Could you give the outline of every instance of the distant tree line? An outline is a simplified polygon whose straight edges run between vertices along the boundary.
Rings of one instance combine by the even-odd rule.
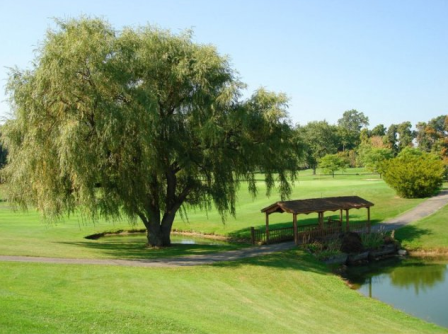
[[[396,191],[399,196],[407,198],[428,197],[437,192],[441,187],[448,170],[448,115],[442,115],[425,122],[417,123],[416,130],[412,130],[412,124],[408,121],[397,124],[392,124],[387,128],[381,123],[371,130],[367,128],[369,120],[363,113],[356,110],[347,110],[335,125],[329,124],[325,121],[311,122],[304,126],[297,126],[296,130],[303,145],[305,156],[303,168],[312,168],[315,174],[318,167],[334,177],[336,171],[343,170],[348,167],[363,167],[378,174]]]
[[[411,122],[407,121],[397,124],[391,124],[388,128],[381,123],[372,129],[368,129],[369,119],[363,113],[353,109],[344,112],[342,116],[334,126],[326,121],[313,121],[304,126],[297,125],[296,130],[303,145],[305,156],[303,168],[312,168],[315,174],[317,168],[320,167],[334,175],[334,170],[328,169],[329,161],[333,161],[330,165],[339,165],[339,170],[348,167],[365,167],[382,175],[381,162],[396,157],[405,149],[412,148],[438,156],[448,166],[448,115],[442,115],[425,122],[416,123],[416,130],[413,130]],[[346,162],[341,162],[334,158],[323,158],[328,155],[337,155]]]

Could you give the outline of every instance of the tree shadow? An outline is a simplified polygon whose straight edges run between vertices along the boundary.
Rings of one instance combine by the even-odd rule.
[[[332,274],[332,268],[324,263],[319,261],[312,255],[298,248],[295,248],[290,250],[273,253],[266,255],[232,261],[217,262],[211,265],[214,267],[221,268],[237,268],[247,266],[258,266],[267,267],[278,270],[296,270],[316,273],[324,275]]]
[[[135,242],[124,242],[112,241],[114,242],[93,240],[91,241],[67,242],[57,242],[59,243],[73,246],[81,248],[85,248],[93,250],[98,254],[104,255],[108,258],[132,260],[153,260],[192,255],[208,254],[221,252],[240,249],[249,246],[248,244],[240,243],[213,244],[209,245],[197,244],[174,244],[170,247],[156,248],[148,247],[145,242],[136,240]]]
[[[411,242],[418,239],[423,236],[433,234],[433,232],[429,229],[418,227],[414,225],[407,225],[400,228],[395,231],[395,238],[400,241],[404,241],[405,240]]]
[[[236,243],[231,243],[224,245],[172,244],[174,246],[157,249],[149,248],[144,244],[140,242],[100,242],[95,240],[91,241],[69,242],[57,242],[59,243],[84,248],[92,249],[103,255],[107,258],[140,261],[148,261],[154,260],[160,262],[167,261],[171,259],[181,266],[190,267],[192,264],[185,260],[185,256],[203,255],[212,257],[218,254],[223,254],[223,257],[227,259],[223,252],[238,250],[251,245]],[[313,272],[321,274],[330,274],[331,268],[314,258],[313,256],[298,248],[294,248],[289,250],[246,258],[238,259],[232,259],[232,254],[227,260],[214,262],[203,265],[220,268],[237,268],[247,266],[259,266],[273,268],[280,270],[297,270]],[[199,261],[198,265],[202,265]]]

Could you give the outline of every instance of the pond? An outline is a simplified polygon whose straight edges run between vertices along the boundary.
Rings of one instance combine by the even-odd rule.
[[[227,245],[230,243],[224,240],[211,238],[207,238],[194,235],[171,234],[171,242],[174,244],[179,244],[212,245]],[[145,244],[147,241],[145,233],[130,233],[132,234],[113,235],[105,236],[100,238],[100,240],[109,242],[114,243],[114,242],[125,243],[136,243]]]
[[[416,259],[409,259],[405,260],[389,260],[380,264],[360,267],[350,267],[343,276],[350,282],[354,289],[369,297],[377,299],[387,303],[400,310],[425,320],[448,328],[448,279],[448,261],[441,262],[420,260]]]

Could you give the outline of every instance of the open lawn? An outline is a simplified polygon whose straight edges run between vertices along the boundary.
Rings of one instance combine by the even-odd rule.
[[[255,259],[209,266],[170,269],[103,266],[2,263],[0,273],[0,306],[2,313],[0,320],[0,332],[5,333],[344,333],[447,333],[444,329],[409,316],[378,301],[366,298],[346,286],[342,280],[328,272],[327,268],[299,251],[292,251]]]
[[[0,333],[326,333],[448,333],[448,330],[409,316],[378,301],[366,298],[348,288],[340,278],[330,273],[328,268],[300,250],[294,250],[262,257],[207,266],[171,268],[142,268],[100,265],[79,265],[0,262]],[[127,258],[134,259],[202,252],[218,251],[238,246],[175,246],[168,250],[153,250],[145,248],[143,244],[111,242],[104,240],[86,240],[83,236],[108,230],[133,227],[124,222],[112,224],[102,221],[94,225],[74,217],[59,225],[49,225],[40,221],[36,212],[13,213],[6,202],[0,202],[0,254],[81,258]],[[371,218],[377,221],[394,216],[411,208],[422,200],[401,200],[380,180],[371,180],[373,175],[337,175],[335,179],[327,177],[314,177],[305,171],[296,185],[292,198],[358,195],[375,203]],[[275,194],[268,200],[261,189],[258,199],[251,200],[245,190],[241,188],[237,219],[229,218],[224,226],[215,212],[210,212],[207,219],[202,212],[189,212],[189,222],[177,221],[174,228],[229,235],[241,233],[250,226],[263,224],[263,216],[259,210],[277,200]],[[354,211],[351,216],[355,219],[364,219],[364,212]],[[278,215],[278,224],[290,221],[290,217]]]
[[[139,228],[144,226],[139,222],[134,226],[125,221],[115,222],[98,221],[94,224],[74,215],[55,225],[43,222],[37,212],[12,212],[6,202],[0,202],[0,255],[43,256],[52,257],[101,258],[148,258],[173,255],[201,253],[213,251],[217,247],[201,246],[189,247],[177,246],[167,251],[154,251],[145,248],[145,244],[114,241],[110,241],[106,238],[98,240],[88,240],[83,238],[88,235],[111,230]],[[330,176],[313,176],[310,171],[301,172],[292,194],[292,199],[358,195],[376,204],[371,211],[372,222],[377,222],[393,217],[410,209],[422,201],[398,198],[393,191],[375,175],[362,173],[361,169],[351,169],[345,175],[337,175],[334,179]],[[173,227],[178,230],[238,237],[249,237],[249,226],[264,227],[264,216],[259,210],[280,199],[274,192],[269,199],[265,195],[265,187],[260,179],[258,196],[253,200],[243,184],[239,192],[236,218],[229,216],[224,224],[220,216],[213,210],[206,212],[192,209],[188,210],[188,221],[178,217]],[[270,218],[271,226],[291,226],[292,216],[284,214],[273,214]],[[350,210],[350,221],[366,220],[366,210]],[[314,223],[318,220],[315,215],[298,215],[299,224]],[[217,250],[234,249],[242,245],[226,245]]]
[[[421,199],[406,199],[398,198],[393,190],[387,186],[383,180],[379,179],[377,175],[365,173],[365,169],[350,169],[344,174],[338,174],[334,179],[328,175],[313,175],[309,170],[301,172],[293,190],[291,199],[316,198],[338,196],[359,196],[376,204],[372,209],[372,222],[378,222],[396,216],[410,209],[422,201]],[[243,185],[239,193],[236,219],[230,216],[223,225],[219,216],[216,212],[211,212],[207,215],[200,211],[188,210],[189,222],[183,221],[179,218],[176,222],[174,228],[186,231],[194,231],[227,235],[249,235],[248,227],[252,226],[264,228],[264,216],[259,210],[275,202],[280,200],[274,192],[269,198],[265,196],[265,188],[260,175],[259,185],[259,195],[253,200]],[[292,225],[292,216],[284,214],[274,214],[269,217],[271,226]],[[350,210],[350,221],[361,221],[366,219],[366,210]],[[313,223],[317,221],[317,215],[298,215],[299,224]]]

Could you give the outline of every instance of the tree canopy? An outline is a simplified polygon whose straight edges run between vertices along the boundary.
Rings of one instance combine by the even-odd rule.
[[[340,170],[344,171],[348,166],[348,163],[346,159],[337,154],[328,154],[321,158],[319,162],[319,167],[321,168],[327,173],[331,174],[334,179],[335,173],[336,171]]]
[[[444,160],[446,164],[448,160],[448,115],[442,115],[432,119],[428,122],[421,122],[417,123],[416,140],[419,148],[424,151],[428,152],[432,152],[440,155]]]
[[[297,130],[299,136],[304,146],[304,150],[306,154],[306,159],[307,167],[312,168],[315,174],[319,159],[328,154],[333,154],[337,152],[338,144],[337,127],[329,124],[325,121],[314,122],[309,122],[306,126],[298,127]]]
[[[353,149],[359,145],[360,141],[360,134],[362,128],[369,125],[369,121],[368,117],[364,115],[365,114],[354,109],[344,112],[342,117],[338,120],[338,124],[339,130],[342,145],[342,151]]]
[[[13,69],[7,87],[15,116],[5,124],[3,140],[9,152],[9,162],[3,173],[8,185],[8,199],[22,207],[34,205],[47,216],[59,216],[80,208],[91,217],[102,216],[117,218],[123,215],[141,219],[148,232],[148,242],[153,246],[169,245],[173,220],[179,209],[185,205],[207,207],[213,203],[224,218],[227,213],[234,214],[238,187],[245,180],[252,195],[257,193],[255,172],[264,172],[268,193],[277,186],[283,199],[290,194],[290,180],[294,180],[300,156],[297,138],[289,123],[286,96],[259,89],[247,100],[241,100],[244,84],[239,81],[227,58],[220,55],[213,46],[194,43],[190,32],[178,34],[148,26],[116,32],[105,20],[85,18],[57,22],[59,28],[49,31],[30,70]]]

